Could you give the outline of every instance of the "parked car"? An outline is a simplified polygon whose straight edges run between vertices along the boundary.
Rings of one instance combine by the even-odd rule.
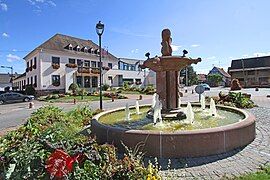
[[[206,89],[204,90],[210,90],[210,86],[207,84],[205,83],[201,85]]]
[[[6,92],[8,93],[4,93],[0,95],[0,104],[8,103],[17,102],[28,102],[34,99],[34,96],[30,95],[24,95],[19,93],[13,92]]]

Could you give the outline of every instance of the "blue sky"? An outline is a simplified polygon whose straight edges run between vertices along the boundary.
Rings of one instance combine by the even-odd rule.
[[[199,73],[206,73],[215,65],[221,67],[226,68],[230,65],[231,59],[247,57],[270,55],[270,48],[269,44],[270,40],[270,12],[269,14],[270,1],[266,0],[228,0],[224,1],[212,0],[131,0],[40,0],[0,0],[0,65],[14,66],[15,71],[22,73],[25,68],[23,57],[30,51],[55,34],[60,33],[86,39],[90,39],[97,43],[98,39],[95,30],[95,25],[100,19],[105,25],[105,29],[103,37],[103,45],[108,47],[109,51],[117,57],[124,57],[145,59],[144,54],[149,51],[151,56],[160,55],[160,44],[161,38],[160,34],[163,28],[169,28],[172,32],[174,55],[181,54],[183,49],[189,50],[189,56],[194,58],[201,57],[203,61],[193,67]],[[0,68],[0,72],[8,72],[8,70]]]

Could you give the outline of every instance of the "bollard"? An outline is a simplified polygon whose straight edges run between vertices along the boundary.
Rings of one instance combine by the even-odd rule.
[[[142,100],[142,95],[139,95],[139,100]]]
[[[114,102],[115,98],[115,96],[113,94],[111,97],[111,101]]]
[[[185,89],[185,93],[189,92],[187,91],[189,90]]]
[[[76,99],[74,97],[73,102],[73,104],[76,104]]]
[[[33,108],[34,107],[34,103],[32,102],[30,102],[29,105],[29,109]]]
[[[192,94],[194,94],[194,90],[192,88]]]
[[[259,88],[257,87],[256,86],[255,91],[259,91]]]

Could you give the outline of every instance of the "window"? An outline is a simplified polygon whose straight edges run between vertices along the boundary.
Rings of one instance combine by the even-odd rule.
[[[34,79],[34,87],[37,87],[37,76],[35,74]]]
[[[133,65],[131,65],[130,68],[131,71],[135,71],[135,66]]]
[[[29,76],[27,79],[27,85],[29,85]]]
[[[33,77],[31,75],[31,86],[33,83]]]
[[[60,84],[60,75],[52,75],[52,85],[57,86],[61,85]]]
[[[255,71],[247,71],[247,74],[250,75],[255,75]]]
[[[71,64],[75,64],[75,59],[69,58],[69,63]]]
[[[69,44],[68,49],[71,50],[72,50],[72,46],[73,45]]]
[[[84,87],[86,88],[90,88],[90,77],[89,76],[85,76],[84,79]]]
[[[76,49],[78,51],[80,51],[80,46],[77,46]]]
[[[91,61],[91,67],[95,68],[97,65],[96,61]]]
[[[52,64],[58,64],[59,66],[60,62],[60,57],[52,57]]]
[[[34,66],[33,65],[33,60],[31,58],[30,63],[30,67]]]
[[[37,58],[35,56],[34,58],[34,63],[33,68],[36,69]]]
[[[84,61],[84,66],[86,67],[90,67],[90,61]]]
[[[79,87],[82,87],[82,76],[77,76],[76,79],[76,81]]]
[[[27,63],[27,68],[29,68],[29,60]]]
[[[111,70],[112,68],[112,63],[108,63],[108,66]]]
[[[82,60],[78,59],[77,60],[77,64],[78,66],[82,66]]]
[[[98,67],[100,67],[100,62],[98,62]],[[101,61],[101,68],[103,64]]]
[[[87,47],[85,47],[83,48],[84,52],[88,52],[88,51]]]
[[[98,87],[98,78],[94,76],[92,78],[92,87]]]

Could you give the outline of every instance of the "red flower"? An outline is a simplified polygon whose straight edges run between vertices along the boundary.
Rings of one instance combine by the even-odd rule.
[[[67,175],[67,174],[71,172],[73,168],[73,163],[78,160],[76,159],[80,159],[82,158],[82,154],[79,154],[73,157],[69,156],[67,153],[60,149],[56,149],[49,157],[47,161],[46,162],[46,170],[50,173],[51,177],[55,177],[60,178]]]

